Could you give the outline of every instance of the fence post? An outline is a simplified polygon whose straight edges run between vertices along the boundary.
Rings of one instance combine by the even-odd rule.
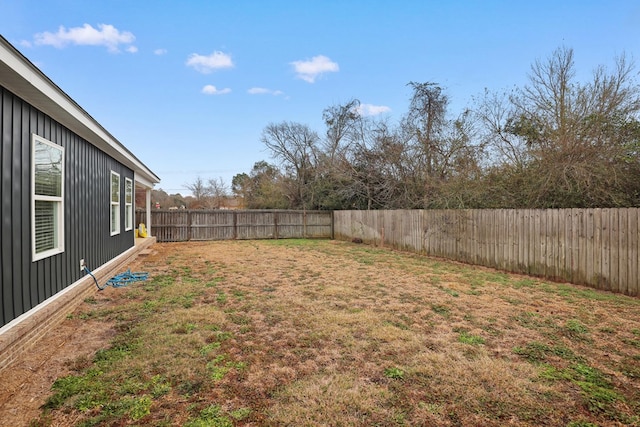
[[[233,213],[233,240],[237,240],[238,236],[237,225],[237,213],[235,210]]]
[[[192,225],[191,210],[187,210],[187,241],[191,241],[192,235]]]
[[[333,210],[331,211],[330,222],[330,236],[331,240],[334,240],[335,238],[335,211]]]

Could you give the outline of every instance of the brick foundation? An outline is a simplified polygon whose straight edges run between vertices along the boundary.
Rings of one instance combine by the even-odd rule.
[[[89,274],[32,309],[0,328],[0,371],[8,367],[11,363],[19,358],[21,354],[29,349],[49,331],[59,324],[83,301],[98,291],[93,279]],[[110,278],[122,272],[125,266],[135,259],[140,253],[146,250],[156,241],[155,237],[137,239],[135,246],[101,267],[92,272],[95,276],[99,283],[104,283]]]

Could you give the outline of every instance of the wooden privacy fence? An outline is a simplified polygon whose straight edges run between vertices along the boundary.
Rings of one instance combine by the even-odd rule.
[[[155,236],[158,242],[169,242],[199,240],[265,239],[294,238],[332,238],[332,215],[330,211],[257,210],[151,210],[151,235]],[[144,222],[146,213],[139,210],[136,214],[136,224]]]
[[[618,209],[493,210],[398,210],[376,211],[334,211],[334,238],[348,240],[359,237],[366,243],[382,245],[509,271],[579,284],[634,296],[639,296],[640,232],[640,209],[636,208]]]

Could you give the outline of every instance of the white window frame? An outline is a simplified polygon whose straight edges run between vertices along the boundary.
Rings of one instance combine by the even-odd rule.
[[[110,235],[113,236],[120,234],[120,174],[112,170],[110,174],[109,186],[110,210]],[[114,194],[114,190],[113,186],[114,182],[113,180],[115,176],[117,179],[117,190]],[[118,197],[115,198],[118,200],[114,200],[114,195]]]
[[[134,192],[132,179],[128,178],[125,178],[125,231],[129,231],[133,229],[133,192]]]
[[[31,149],[31,228],[32,250],[32,261],[36,261],[64,252],[64,205],[65,161],[65,148],[35,134],[32,134]],[[36,145],[43,144],[60,152],[61,157],[60,192],[59,196],[36,194]],[[54,211],[53,220],[53,247],[39,252],[37,252],[36,241],[37,243],[36,214],[36,202],[52,202]]]

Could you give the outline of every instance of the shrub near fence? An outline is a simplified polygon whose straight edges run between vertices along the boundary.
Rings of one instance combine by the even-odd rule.
[[[151,235],[155,236],[158,242],[167,242],[201,240],[264,239],[295,238],[332,238],[332,215],[330,211],[257,210],[151,210]],[[146,214],[144,211],[137,211],[136,223],[143,222]]]
[[[640,209],[636,208],[616,209],[502,210],[399,210],[377,211],[334,211],[334,235],[336,239],[350,240],[358,237],[367,243],[382,245],[509,271],[579,284],[634,296],[640,295],[639,274]]]

